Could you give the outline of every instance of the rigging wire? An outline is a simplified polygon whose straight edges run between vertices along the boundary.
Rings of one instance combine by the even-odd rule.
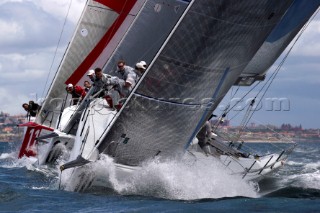
[[[44,97],[45,90],[47,86],[49,79],[49,77],[51,73],[55,59],[57,55],[58,49],[59,48],[63,33],[66,25],[67,19],[69,15],[70,10],[72,3],[73,0],[70,0],[70,4],[69,2],[67,13],[65,17],[62,29],[60,33],[60,34],[56,48],[54,54],[51,65],[50,64],[49,72],[47,76],[46,80],[42,93],[41,97]],[[54,79],[57,74],[58,70],[58,68],[57,70],[54,77]]]
[[[294,41],[291,46],[286,53],[281,61],[278,66],[267,81],[258,92],[253,100],[256,100],[258,96],[262,93],[261,98],[259,98],[257,105],[258,106],[261,102],[264,96],[265,96],[271,85],[275,79],[283,65],[291,52],[293,48],[301,37],[304,32],[318,13],[320,9],[320,7],[313,15],[308,22],[304,25]],[[255,112],[255,110],[252,110],[252,107],[250,103],[250,106],[249,106],[242,122],[241,121],[241,131],[243,131],[246,127],[251,119]],[[272,144],[274,147],[279,148],[279,146]],[[250,107],[252,112],[253,113],[247,113],[250,111]],[[241,134],[239,130],[239,135]],[[243,121],[244,121],[246,122],[243,123]],[[239,136],[238,140],[240,138]]]
[[[249,90],[243,97],[239,100],[230,108],[230,104],[228,104],[228,105],[224,111],[224,112],[217,123],[216,122],[216,127],[215,125],[214,129],[217,129],[221,123],[220,121],[224,121],[222,119],[235,107],[244,100],[244,98],[254,90],[261,82],[260,80],[256,85]],[[228,120],[232,120],[233,119],[240,114],[241,111],[239,110],[237,114],[230,119]],[[234,97],[238,91],[240,87],[240,85],[237,89],[237,90],[233,96]]]
[[[318,13],[319,13],[320,8],[317,9],[317,10],[309,20],[302,28],[296,38],[287,52],[278,66],[267,81],[258,92],[250,104],[241,123],[241,128],[237,136],[238,140],[240,139],[241,132],[245,129],[252,117],[256,110],[252,110],[253,106],[253,105],[260,94],[262,93],[261,98],[260,97],[256,106],[259,106],[263,98],[269,89],[274,80],[278,74],[283,65],[291,52],[293,48],[301,37],[304,32]],[[232,107],[226,112],[225,111],[224,115],[229,112],[238,104],[244,99],[244,97],[248,95],[253,89],[257,87],[257,86],[260,82],[257,84],[248,92]],[[231,120],[235,117],[240,113],[240,110],[237,114],[230,119]],[[273,144],[272,144],[274,147],[279,148],[279,147]],[[219,125],[219,121],[218,124],[216,125]],[[252,111],[252,113],[249,112]]]
[[[280,63],[276,69],[273,74],[266,83],[261,89],[258,93],[255,98],[256,98],[263,89],[266,84],[267,86],[261,97],[259,100],[257,105],[259,105],[261,102],[263,98],[269,89],[275,78],[278,74],[281,68],[285,62],[291,52],[293,48],[301,37],[302,35],[315,17],[318,13],[320,9],[319,7],[317,10],[310,19],[303,27],[297,36],[295,40],[289,49]],[[247,125],[249,121],[252,117],[254,113],[254,111],[253,111],[246,124]],[[270,83],[267,82],[270,81]]]

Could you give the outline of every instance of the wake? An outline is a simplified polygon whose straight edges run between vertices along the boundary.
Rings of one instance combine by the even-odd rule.
[[[142,165],[141,169],[135,171],[124,177],[120,177],[117,173],[116,167],[112,159],[107,156],[103,155],[99,161],[86,166],[79,171],[71,169],[66,172],[64,171],[61,178],[65,190],[72,191],[78,191],[80,186],[84,184],[88,187],[91,183],[100,182],[104,182],[106,187],[110,188],[120,195],[138,195],[177,200],[188,200],[211,199],[230,197],[249,197],[254,198],[259,196],[258,193],[259,188],[257,184],[253,182],[245,182],[242,177],[228,174],[225,169],[220,163],[205,159],[195,161],[191,163],[188,161],[183,162],[180,160],[169,160],[160,162],[156,160],[150,161]]]

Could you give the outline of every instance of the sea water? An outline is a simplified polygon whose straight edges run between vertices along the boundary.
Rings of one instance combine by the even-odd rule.
[[[112,188],[97,188],[83,192],[75,192],[66,188],[63,190],[59,189],[62,179],[68,176],[60,173],[58,168],[39,168],[32,164],[35,162],[28,159],[17,159],[19,143],[0,143],[0,212],[227,212],[231,211],[248,212],[320,212],[320,142],[300,142],[288,159],[286,165],[270,177],[258,182],[245,182],[239,177],[226,174],[220,164],[208,166],[209,162],[193,161],[181,163],[173,161],[161,162],[150,162],[143,165],[142,171],[132,176],[129,180],[123,181],[110,177]],[[112,160],[105,156],[92,169],[99,172],[105,169],[112,170]],[[257,149],[266,149],[260,144],[256,144]],[[260,150],[264,153],[269,150]]]

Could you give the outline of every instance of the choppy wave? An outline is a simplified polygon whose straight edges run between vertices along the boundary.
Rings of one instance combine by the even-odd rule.
[[[320,170],[320,161],[316,162],[309,163],[304,165],[304,168],[308,169],[319,170]]]
[[[34,170],[35,168],[36,167],[32,165],[38,160],[35,158],[28,158],[24,157],[20,159],[17,159],[16,156],[13,156],[12,153],[4,153],[3,156],[6,156],[6,158],[3,158],[7,161],[3,161],[1,164],[1,167],[6,168],[10,168],[25,167],[29,170]]]
[[[319,150],[317,149],[313,149],[315,148],[308,143],[304,144],[306,143],[299,143],[297,147],[294,150],[294,152],[301,154],[308,154],[308,155],[310,154],[319,152]]]
[[[291,161],[287,161],[286,164],[292,166],[301,166],[305,164],[302,162]]]
[[[278,197],[295,198],[302,198],[315,199],[319,199],[320,197],[320,189],[309,188],[295,187],[289,186],[291,187],[287,187],[279,189],[264,196],[267,197]]]
[[[69,191],[76,191],[79,181],[84,181],[88,180],[88,187],[94,181],[95,175],[105,177],[111,188],[112,192],[122,195],[138,195],[177,200],[195,200],[218,199],[242,197],[257,198],[263,196],[272,197],[305,198],[319,198],[320,182],[320,162],[315,155],[300,155],[307,150],[318,150],[305,145],[301,150],[295,150],[284,168],[273,174],[272,177],[257,184],[256,182],[246,182],[239,177],[227,174],[222,166],[218,163],[214,163],[211,161],[200,160],[192,162],[189,160],[182,162],[173,160],[164,162],[152,161],[145,163],[141,169],[124,178],[118,178],[115,165],[112,159],[106,156],[102,156],[101,160],[84,167],[86,174],[83,180],[78,180],[75,178],[71,178],[74,173],[72,169],[63,172],[60,179],[58,165],[51,167],[44,166],[38,167],[35,163],[36,159],[28,158],[16,159],[16,152],[2,153],[0,156],[0,168],[19,168],[23,167],[30,171],[43,177],[50,179],[45,185],[36,185],[30,186],[30,188],[38,190],[55,189],[59,189],[60,181],[63,188]]]
[[[86,175],[79,175],[83,178],[92,178],[89,176],[93,174],[106,178],[113,189],[118,193],[124,195],[139,195],[156,197],[168,199],[183,200],[194,200],[212,198],[235,197],[239,196],[248,197],[257,197],[257,185],[253,182],[247,183],[240,177],[227,174],[225,169],[218,163],[214,163],[210,160],[197,161],[190,165],[185,163],[172,160],[172,161],[161,162],[153,161],[144,164],[142,168],[125,177],[117,177],[115,166],[110,158],[104,156],[102,160],[86,168]],[[69,179],[75,172],[70,172],[62,175],[63,182],[68,183]],[[65,188],[68,190],[74,190],[78,183],[74,180]],[[89,182],[84,180],[83,185]]]
[[[14,152],[10,152],[12,153],[2,153],[0,156],[0,160],[12,159],[16,159],[16,153]]]

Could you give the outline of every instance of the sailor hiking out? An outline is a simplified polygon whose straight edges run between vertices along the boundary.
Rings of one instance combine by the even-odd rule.
[[[125,98],[126,97],[128,96],[135,85],[136,83],[135,78],[136,80],[136,74],[133,67],[127,66],[124,60],[120,60],[117,64],[118,69],[116,70],[115,75],[116,76],[120,79],[124,80],[124,84],[122,88],[122,94]]]
[[[38,104],[31,100],[30,102],[29,100],[29,104],[27,103],[23,103],[22,106],[27,112],[28,113],[27,116],[30,116],[35,117],[40,108],[40,106]]]
[[[144,73],[146,69],[147,65],[145,61],[141,61],[135,64],[135,69],[129,66],[127,66],[124,60],[117,61],[117,70],[112,75],[104,74],[101,68],[95,68],[95,70],[89,70],[87,75],[93,83],[94,88],[93,95],[96,95],[96,97],[104,97],[107,101],[110,107],[113,108],[120,109],[124,101],[124,98],[128,97],[130,93],[136,84]]]
[[[119,100],[122,96],[122,89],[124,84],[124,80],[117,78],[119,77],[109,75],[103,73],[101,68],[97,68],[93,71],[95,71],[95,75],[93,78],[93,82],[94,90],[93,95],[97,94],[97,97],[105,97],[108,103],[111,108],[116,107],[119,105]]]
[[[85,97],[86,93],[84,89],[80,86],[76,85],[77,86],[73,86],[73,84],[68,84],[66,88],[67,93],[71,94],[72,96],[72,104],[75,105],[77,104]]]

